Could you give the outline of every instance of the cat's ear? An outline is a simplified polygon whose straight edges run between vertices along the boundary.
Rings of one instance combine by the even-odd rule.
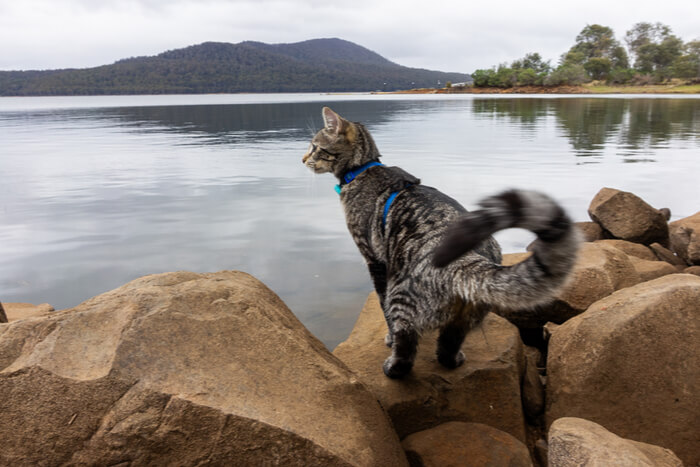
[[[331,132],[337,135],[345,131],[348,126],[348,122],[341,117],[336,113],[328,107],[323,107],[322,113],[326,129]]]

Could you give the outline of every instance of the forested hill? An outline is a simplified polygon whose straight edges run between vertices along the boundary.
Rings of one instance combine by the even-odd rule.
[[[458,73],[447,73],[400,66],[361,46],[339,39],[315,39],[293,44],[268,44],[257,42],[244,42],[237,44],[210,42],[165,52],[155,56],[124,59],[110,65],[84,69],[69,69],[38,71],[0,71],[0,95],[96,95],[119,94],[215,93],[256,92],[310,92],[394,90],[421,87],[434,87],[439,83],[467,81],[469,75]]]

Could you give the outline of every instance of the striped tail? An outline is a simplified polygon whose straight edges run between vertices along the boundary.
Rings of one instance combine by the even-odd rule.
[[[510,190],[483,200],[479,203],[482,209],[464,214],[449,227],[444,238],[434,252],[433,263],[436,267],[445,267],[473,249],[497,231],[509,228],[523,228],[534,232],[539,239],[532,246],[532,255],[523,262],[507,267],[495,264],[478,255],[468,268],[461,268],[463,281],[459,286],[466,300],[511,309],[529,308],[550,301],[566,280],[575,262],[579,243],[579,234],[562,207],[549,197],[539,192],[519,190]]]

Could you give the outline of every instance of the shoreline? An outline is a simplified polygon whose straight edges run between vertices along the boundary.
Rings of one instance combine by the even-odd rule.
[[[516,86],[509,88],[485,87],[462,87],[440,88],[422,88],[397,91],[375,92],[371,94],[585,94],[589,95],[602,94],[682,94],[687,95],[700,94],[700,84],[684,85],[656,85],[634,86],[618,86],[596,85],[572,86],[565,85],[559,86]]]

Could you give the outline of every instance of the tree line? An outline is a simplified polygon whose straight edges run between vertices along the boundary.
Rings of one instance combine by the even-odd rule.
[[[627,31],[624,38],[627,49],[615,38],[614,31],[609,27],[596,24],[588,25],[577,35],[575,44],[561,57],[557,66],[553,67],[549,61],[544,61],[539,53],[529,53],[523,58],[509,64],[505,63],[488,69],[478,69],[471,74],[476,87],[507,87],[533,85],[553,86],[558,85],[578,85],[595,80],[604,81],[610,84],[633,84],[640,85],[662,83],[677,78],[700,83],[700,40],[694,40],[686,43],[674,34],[669,26],[659,23],[639,22]]]

